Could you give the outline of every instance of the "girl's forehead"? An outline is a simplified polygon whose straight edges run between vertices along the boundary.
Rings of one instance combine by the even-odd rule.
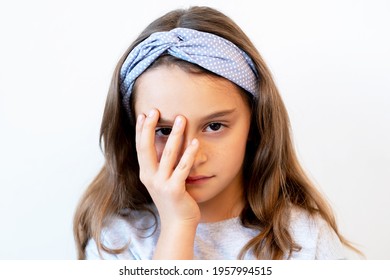
[[[156,108],[162,112],[179,112],[206,111],[226,110],[234,108],[238,110],[245,109],[246,105],[242,96],[241,90],[234,84],[227,79],[185,71],[178,67],[174,66],[161,66],[148,70],[139,77],[134,87],[135,98],[134,105],[136,115],[142,113],[147,114],[149,110]]]

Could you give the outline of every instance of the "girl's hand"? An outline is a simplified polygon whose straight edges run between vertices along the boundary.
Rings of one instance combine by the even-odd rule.
[[[153,109],[147,117],[143,114],[138,116],[136,127],[136,146],[140,170],[140,178],[150,194],[158,210],[160,216],[162,227],[181,227],[187,225],[197,226],[200,219],[200,211],[196,202],[189,194],[186,190],[185,182],[194,163],[199,144],[195,138],[188,146],[180,157],[183,135],[186,123],[186,119],[182,116],[176,117],[172,130],[167,141],[159,162],[155,146],[155,131],[159,118],[159,114],[158,110]]]

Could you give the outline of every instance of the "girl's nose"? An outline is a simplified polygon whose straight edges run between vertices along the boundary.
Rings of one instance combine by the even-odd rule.
[[[199,138],[197,138],[199,145],[197,152],[195,156],[195,159],[193,164],[193,168],[195,168],[203,163],[207,161],[207,156],[205,151],[205,147],[202,142]],[[191,135],[185,134],[184,136],[182,148],[180,152],[180,159],[184,152],[191,143],[194,138],[195,135]]]

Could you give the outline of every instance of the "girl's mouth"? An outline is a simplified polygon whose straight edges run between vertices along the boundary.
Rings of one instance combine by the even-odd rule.
[[[210,179],[214,177],[215,176],[206,176],[200,175],[202,176],[189,176],[186,180],[186,184],[200,184],[204,183]]]

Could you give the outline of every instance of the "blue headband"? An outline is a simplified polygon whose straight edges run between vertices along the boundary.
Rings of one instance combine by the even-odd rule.
[[[135,80],[160,56],[165,53],[197,65],[231,81],[255,96],[258,91],[258,75],[254,64],[250,57],[243,51],[231,42],[223,38],[210,33],[201,32],[196,30],[184,28],[176,28],[166,32],[158,32],[154,33],[135,47],[129,54],[122,66],[120,72],[120,89],[123,96],[124,107],[130,112],[130,97]]]

